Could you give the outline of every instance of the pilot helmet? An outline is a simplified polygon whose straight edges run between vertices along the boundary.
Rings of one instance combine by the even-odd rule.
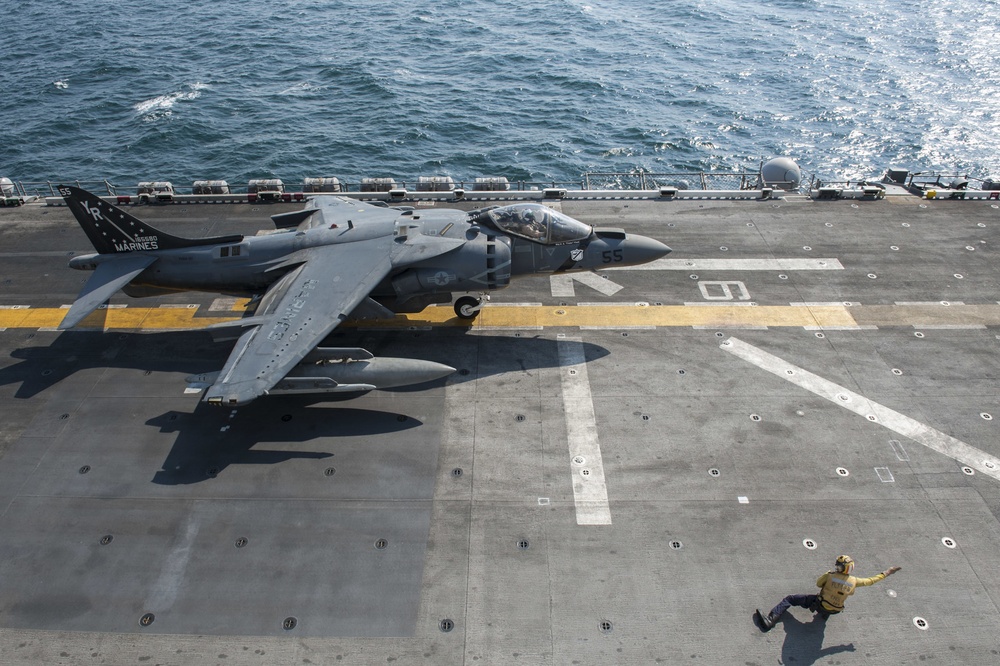
[[[849,555],[840,555],[836,561],[836,572],[849,574],[853,571],[854,561]]]

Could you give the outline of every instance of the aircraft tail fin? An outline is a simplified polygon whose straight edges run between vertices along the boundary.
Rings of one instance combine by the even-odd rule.
[[[120,208],[81,188],[60,185],[58,189],[80,225],[98,252],[102,254],[109,254],[170,249],[238,242],[244,238],[240,235],[199,239],[189,239],[175,236],[154,228]]]

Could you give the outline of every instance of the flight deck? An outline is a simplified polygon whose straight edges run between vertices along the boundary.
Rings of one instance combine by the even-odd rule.
[[[643,266],[516,279],[468,322],[446,305],[388,319],[347,324],[331,336],[337,346],[448,364],[458,372],[435,382],[344,398],[266,396],[236,408],[212,406],[185,392],[187,376],[219,370],[233,347],[202,329],[241,317],[246,299],[192,292],[140,300],[119,294],[71,331],[56,329],[87,278],[66,263],[92,248],[66,207],[30,205],[0,211],[0,663],[143,664],[553,664],[994,663],[1000,650],[1000,201],[938,201],[900,193],[877,200],[817,200],[804,196],[748,200],[610,199],[546,201],[547,205],[590,225],[622,228],[669,244],[672,254]],[[129,206],[130,213],[178,236],[252,235],[274,229],[269,216],[302,207],[282,202]],[[825,622],[796,607],[767,635],[751,619],[790,593],[807,593],[840,554],[851,554],[862,577],[898,564],[902,571],[849,599],[846,612]],[[477,203],[441,200],[410,205],[473,209]]]

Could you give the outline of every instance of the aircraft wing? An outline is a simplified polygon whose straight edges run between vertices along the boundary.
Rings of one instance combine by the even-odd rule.
[[[154,256],[139,254],[122,254],[99,264],[90,277],[79,295],[58,327],[63,330],[71,328],[76,325],[149,266],[158,259]]]
[[[392,237],[386,236],[356,242],[322,246],[303,250],[299,257],[303,262],[272,285],[261,300],[255,316],[245,321],[246,326],[214,385],[205,392],[205,401],[227,405],[243,404],[266,393],[279,382],[358,306],[391,270]]]
[[[303,210],[271,216],[276,228],[288,228],[295,227],[302,231],[318,227],[341,228],[367,224],[376,221],[394,221],[399,217],[400,211],[338,196],[322,195],[310,199],[308,206]]]
[[[340,227],[362,224],[376,221],[395,220],[401,215],[399,210],[374,205],[369,203],[336,196],[321,196],[314,199],[314,205],[321,211],[324,224],[335,224]]]

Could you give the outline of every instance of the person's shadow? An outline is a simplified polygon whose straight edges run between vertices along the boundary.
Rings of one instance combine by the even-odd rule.
[[[822,647],[826,625],[826,621],[817,613],[810,622],[801,622],[790,613],[784,613],[780,623],[785,631],[785,639],[782,647],[781,664],[792,664],[796,666],[812,664],[821,659],[842,652],[853,652],[855,648],[853,643],[842,645]]]

